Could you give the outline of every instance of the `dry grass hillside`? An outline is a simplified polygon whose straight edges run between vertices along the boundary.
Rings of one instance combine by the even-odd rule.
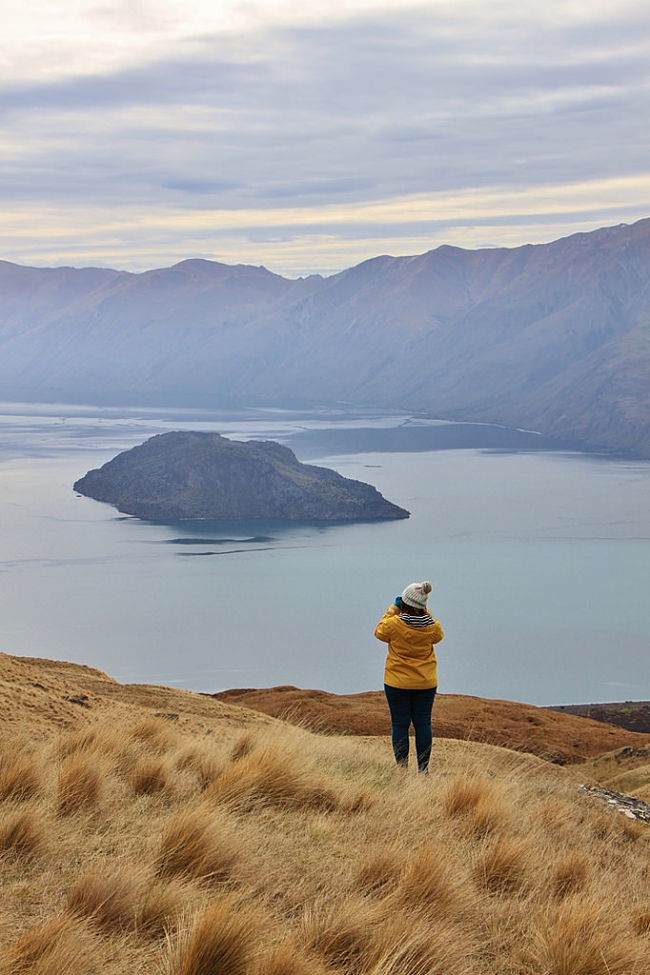
[[[465,695],[437,694],[433,715],[434,732],[437,737],[472,740],[532,753],[558,764],[578,763],[616,749],[630,748],[639,749],[650,746],[650,736],[568,713],[508,701],[487,699]],[[264,689],[233,689],[213,695],[216,700],[245,706],[273,716],[329,733],[371,735],[390,735],[390,725],[384,693],[375,691],[346,695],[338,695],[319,690],[303,690],[289,685]]]
[[[560,767],[530,754],[483,743],[437,738],[429,777],[396,769],[385,738],[326,735],[209,697],[157,687],[123,686],[97,671],[72,665],[0,655],[0,873],[0,974],[5,975],[369,975],[648,975],[650,971],[650,827],[603,806],[578,788],[587,766]]]

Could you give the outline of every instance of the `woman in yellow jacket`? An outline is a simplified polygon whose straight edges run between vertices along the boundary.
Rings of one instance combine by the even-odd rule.
[[[427,773],[432,743],[431,713],[437,688],[437,664],[434,647],[445,636],[440,623],[428,614],[427,600],[432,587],[430,582],[410,583],[385,613],[375,630],[375,637],[389,645],[384,677],[384,687],[391,718],[393,751],[398,765],[407,767],[409,751],[409,726],[414,725],[418,772]]]

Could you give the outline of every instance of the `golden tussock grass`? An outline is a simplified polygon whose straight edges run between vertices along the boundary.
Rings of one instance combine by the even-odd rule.
[[[260,959],[254,970],[254,975],[327,975],[326,971],[313,956],[307,956],[302,948],[286,943],[273,948],[264,954]]]
[[[80,876],[68,894],[66,901],[67,910],[76,917],[85,918],[109,932],[122,931],[135,928],[137,924],[139,904],[143,894],[144,878],[138,870],[128,866],[123,866],[118,869],[102,870],[96,869]]]
[[[479,852],[474,865],[474,874],[478,881],[489,891],[493,893],[513,892],[521,888],[525,882],[527,871],[534,859],[527,840],[502,837],[491,842]]]
[[[385,926],[381,943],[374,959],[359,972],[353,975],[479,975],[480,971],[473,962],[475,940],[471,933],[462,930],[447,922],[426,925],[407,918],[398,918]]]
[[[160,848],[156,863],[158,876],[168,878],[177,876],[215,883],[223,883],[233,877],[242,857],[232,824],[210,806],[204,804],[180,811],[167,827],[161,839]]]
[[[137,908],[136,927],[139,934],[145,937],[157,938],[175,929],[180,919],[186,910],[188,903],[192,903],[192,894],[187,885],[175,879],[167,880],[155,879],[149,882]]]
[[[470,882],[465,869],[449,856],[449,847],[443,843],[434,844],[427,843],[410,857],[402,873],[394,897],[395,901],[425,910],[428,917],[437,920],[452,915],[456,916],[471,910],[475,897],[475,892]]]
[[[402,871],[401,853],[396,849],[376,853],[369,851],[368,856],[361,861],[355,873],[353,880],[354,887],[364,894],[376,896],[384,896],[395,888]]]
[[[143,720],[130,729],[130,737],[135,740],[143,742],[153,752],[160,754],[168,752],[178,744],[178,735],[173,724],[168,720],[154,716]]]
[[[304,906],[300,920],[299,937],[301,943],[310,955],[320,956],[325,965],[347,973],[359,972],[375,953],[379,926],[386,916],[375,904],[369,904],[360,899],[351,899],[342,903],[331,903],[324,898]]]
[[[233,901],[228,899],[213,903],[180,932],[171,944],[168,960],[167,975],[249,975],[256,954],[258,920],[236,907]]]
[[[446,788],[443,799],[444,809],[449,816],[458,820],[460,829],[479,838],[486,836],[503,826],[509,815],[509,806],[507,795],[492,782],[479,776],[469,777],[464,773],[453,779]]]
[[[613,913],[597,901],[578,898],[568,899],[557,909],[550,908],[546,914],[539,918],[530,936],[530,950],[523,956],[533,964],[535,970],[554,975],[643,975],[647,974],[650,944],[644,945],[634,938],[632,929],[620,911]]]
[[[337,797],[325,782],[319,782],[316,774],[302,763],[294,750],[279,737],[271,743],[265,741],[252,743],[247,741],[245,748],[235,747],[233,760],[214,781],[206,793],[206,797],[237,807],[241,810],[249,809],[253,806],[304,807],[319,809],[335,809],[338,803]]]
[[[0,748],[0,800],[12,799],[19,800],[34,797],[42,791],[44,774],[41,760],[34,754],[23,750],[20,743],[5,739]]]
[[[48,831],[39,808],[22,804],[17,807],[6,806],[0,810],[0,858],[12,857],[27,860],[43,855],[47,849],[48,843]]]
[[[388,740],[322,735],[185,692],[151,688],[120,688],[113,682],[103,704],[95,690],[92,709],[70,708],[64,725],[55,721],[32,735],[28,722],[2,747],[8,784],[0,800],[0,975],[310,975],[650,975],[650,828],[601,805],[579,789],[579,771],[556,767],[532,756],[465,741],[435,741],[429,777],[396,769]],[[21,793],[19,766],[31,784]],[[174,722],[153,714],[162,711],[179,714]]]
[[[552,862],[549,878],[552,890],[561,897],[577,892],[586,886],[590,878],[592,871],[591,862],[585,852],[572,850],[565,854],[558,854]]]
[[[106,777],[108,770],[98,755],[89,756],[83,753],[74,752],[61,762],[58,779],[57,809],[60,815],[66,816],[94,809],[99,806],[104,791]]]
[[[173,794],[177,787],[177,783],[171,763],[166,758],[150,757],[143,759],[132,767],[127,776],[127,780],[134,793],[141,795],[151,795],[159,793]]]
[[[67,915],[60,915],[31,928],[6,950],[0,961],[0,972],[5,975],[72,975],[77,973],[85,975],[99,975],[102,971],[103,960],[99,942],[92,931],[85,923]]]

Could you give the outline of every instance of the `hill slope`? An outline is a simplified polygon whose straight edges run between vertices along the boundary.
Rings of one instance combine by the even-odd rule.
[[[647,882],[648,827],[610,810],[579,789],[573,771],[489,744],[436,740],[432,775],[405,774],[394,766],[387,741],[375,738],[326,737],[202,695],[165,688],[124,686],[91,668],[0,654],[0,972],[4,975],[196,975],[200,972],[228,975],[500,975],[632,974],[647,970],[650,904]]]
[[[434,734],[441,738],[483,742],[533,754],[558,764],[572,764],[620,749],[650,749],[650,734],[641,734],[564,712],[507,701],[486,699],[465,695],[437,694],[433,715]],[[303,690],[289,685],[264,689],[232,689],[212,695],[216,701],[241,705],[327,733],[389,736],[390,724],[384,693],[375,691],[346,695],[338,695],[319,690]]]
[[[32,269],[0,264],[0,380],[4,397],[151,403],[326,402],[344,401],[426,412],[449,418],[492,421],[650,455],[650,219],[573,236],[544,245],[473,251],[444,246],[417,257],[379,257],[330,277],[290,281],[259,268],[192,261],[138,275],[87,269]]]

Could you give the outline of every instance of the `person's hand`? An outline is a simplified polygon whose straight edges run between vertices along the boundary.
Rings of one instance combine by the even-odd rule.
[[[399,595],[395,597],[394,601],[394,605],[395,605],[399,608],[401,607],[402,599],[403,598]]]

